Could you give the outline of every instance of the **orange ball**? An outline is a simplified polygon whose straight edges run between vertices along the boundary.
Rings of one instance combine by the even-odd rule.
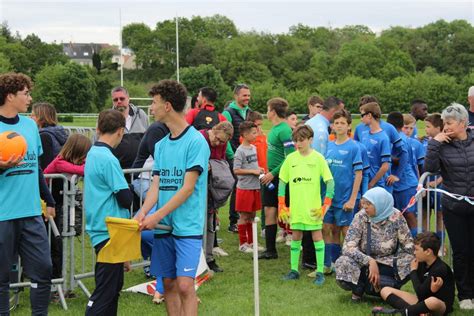
[[[18,133],[14,131],[6,131],[0,134],[0,161],[7,161],[14,156],[18,157],[18,156],[22,157],[26,154],[27,148],[27,144],[26,140],[23,136]]]

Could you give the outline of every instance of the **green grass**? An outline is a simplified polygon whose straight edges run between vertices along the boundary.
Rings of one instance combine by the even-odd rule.
[[[278,244],[279,260],[259,261],[260,291],[260,311],[262,315],[368,315],[374,305],[381,305],[380,300],[368,297],[361,304],[354,304],[350,302],[350,293],[342,290],[336,285],[334,276],[326,277],[326,283],[321,287],[314,286],[310,278],[306,277],[308,270],[300,270],[301,276],[300,280],[294,281],[281,281],[281,277],[289,271],[289,248],[283,244]],[[220,213],[222,230],[217,235],[224,240],[221,246],[230,253],[229,257],[217,258],[217,262],[225,271],[215,276],[198,290],[198,295],[202,301],[199,307],[199,315],[252,315],[254,311],[253,300],[253,263],[251,255],[238,252],[238,235],[229,233],[225,230],[228,224],[228,211],[225,207]],[[122,293],[119,302],[119,315],[146,315],[155,314],[164,315],[166,311],[163,305],[157,306],[152,304],[150,296],[131,293]],[[58,303],[51,304],[49,309],[50,315],[84,315],[85,307],[88,300],[78,287],[75,291],[78,297],[67,300],[69,311],[64,311]],[[125,275],[125,288],[147,281],[143,274],[142,269],[137,269]],[[21,295],[20,305],[11,315],[30,315],[27,289]],[[79,252],[80,244],[77,238],[76,243],[76,264],[80,262]],[[91,292],[95,284],[91,278],[84,282]],[[460,312],[456,302],[455,311],[452,315],[472,315],[468,312]],[[412,291],[411,284],[406,284],[404,289]],[[259,238],[260,245],[264,245],[264,240]],[[86,249],[91,250],[86,237],[87,243]],[[90,255],[90,250],[85,252]]]

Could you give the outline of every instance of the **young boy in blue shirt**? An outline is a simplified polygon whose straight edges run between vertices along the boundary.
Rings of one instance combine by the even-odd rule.
[[[130,218],[129,209],[132,203],[133,197],[125,178],[118,159],[113,155],[112,150],[120,144],[125,130],[125,118],[119,111],[111,109],[103,111],[99,114],[97,126],[98,140],[91,148],[87,155],[84,173],[84,204],[86,220],[86,229],[97,256],[110,238],[105,221],[106,217]],[[117,315],[118,301],[124,278],[124,265],[128,272],[130,266],[126,263],[105,263],[97,262],[95,268],[95,279],[96,287],[89,300],[86,310],[86,315]]]
[[[29,77],[20,73],[9,73],[0,75],[0,133],[11,131],[13,135],[18,134],[25,138],[27,145],[27,150],[24,156],[15,156],[8,159],[0,157],[0,252],[2,259],[0,266],[0,315],[9,315],[9,290],[11,269],[19,254],[21,258],[24,271],[31,281],[30,299],[32,315],[47,315],[51,289],[51,279],[52,267],[48,237],[42,217],[40,198],[46,201],[48,217],[55,217],[55,202],[46,184],[39,162],[39,158],[43,152],[40,137],[36,123],[28,117],[17,115],[26,112],[32,99],[30,93],[32,83]]]
[[[417,166],[412,149],[408,142],[408,139],[402,130],[404,124],[402,112],[392,112],[387,116],[387,121],[395,127],[401,136],[402,142],[402,151],[399,158],[393,161],[392,173],[387,180],[387,182],[393,185],[394,206],[401,211],[404,211],[405,207],[409,204],[411,198],[415,196],[418,183],[417,173],[415,173]],[[414,238],[417,232],[416,205],[414,205],[403,212],[411,233]]]
[[[345,237],[347,230],[353,218],[353,211],[356,207],[356,200],[361,186],[363,165],[361,157],[360,148],[355,141],[349,138],[348,134],[352,121],[350,113],[345,110],[340,110],[334,114],[333,121],[333,130],[336,136],[335,142],[329,142],[326,154],[326,160],[333,176],[335,184],[335,193],[330,207],[324,217],[323,234],[325,245],[325,270],[326,274],[332,273],[331,265],[339,256],[341,251],[340,240]]]
[[[398,157],[401,153],[401,139],[398,132],[396,130],[392,125],[386,122],[379,118],[379,124],[380,128],[384,131],[388,138],[390,142],[390,146],[392,157]],[[354,140],[361,141],[370,131],[370,127],[362,122],[358,126],[357,124],[354,134]],[[363,105],[369,103],[374,102],[380,105],[376,97],[371,95],[365,95],[360,98],[359,103],[359,112]],[[385,189],[390,193],[392,193],[393,186],[386,186]],[[388,173],[389,175],[391,172],[390,167]]]
[[[167,311],[169,315],[197,315],[197,298],[194,286],[194,281],[201,253],[204,222],[207,210],[206,206],[207,194],[207,174],[210,152],[209,146],[202,134],[186,122],[182,113],[186,105],[187,95],[185,87],[181,84],[172,80],[162,80],[151,88],[149,94],[153,97],[152,108],[155,119],[164,122],[171,132],[155,145],[153,180],[141,211],[136,215],[142,229],[155,229],[155,237],[153,248],[151,267],[152,274],[164,280],[164,294]],[[155,228],[158,223],[172,225],[172,232],[164,232]],[[150,216],[145,215],[157,204],[157,211]]]
[[[374,102],[370,102],[360,107],[361,121],[370,128],[369,133],[363,133],[362,136],[361,142],[367,149],[370,164],[369,173],[369,180],[368,189],[375,187],[389,188],[386,182],[389,175],[391,160],[391,155],[390,142],[388,137],[380,126],[381,110],[379,105]]]

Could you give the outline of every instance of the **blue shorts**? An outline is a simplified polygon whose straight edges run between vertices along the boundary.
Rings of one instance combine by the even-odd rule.
[[[405,207],[409,204],[410,200],[416,193],[416,187],[414,187],[401,191],[394,191],[392,195],[393,195],[394,201],[394,205],[398,210],[403,211]],[[411,213],[417,214],[417,205],[416,202],[413,206],[406,210],[406,212]]]
[[[341,208],[331,206],[326,213],[323,222],[327,224],[334,224],[339,227],[349,226],[351,223],[353,219],[353,211],[347,212],[345,211]]]
[[[186,277],[195,278],[201,254],[202,244],[202,239],[196,238],[176,237],[168,234],[166,235],[155,235],[153,246],[150,271],[152,275],[159,277],[167,278]]]

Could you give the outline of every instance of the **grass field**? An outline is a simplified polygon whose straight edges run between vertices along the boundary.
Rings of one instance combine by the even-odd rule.
[[[360,304],[350,303],[350,293],[342,290],[336,285],[334,276],[326,277],[326,283],[321,287],[314,286],[310,278],[306,277],[308,270],[300,270],[302,277],[296,281],[282,281],[281,277],[289,271],[289,248],[283,244],[278,244],[279,260],[259,261],[260,277],[260,310],[262,315],[369,315],[372,307],[381,304],[378,299],[370,297]],[[238,235],[226,232],[228,222],[227,217],[228,213],[227,207],[222,209],[220,214],[222,230],[217,235],[224,240],[221,246],[230,253],[229,257],[217,259],[218,263],[225,271],[216,275],[199,289],[198,294],[202,302],[199,307],[199,314],[204,315],[252,315],[254,310],[253,303],[253,263],[251,255],[238,252]],[[165,307],[153,305],[150,297],[144,295],[129,293],[122,293],[119,304],[119,315],[165,315]],[[88,300],[79,288],[75,292],[78,297],[66,300],[70,309],[66,312],[56,303],[50,305],[50,315],[83,315]],[[141,283],[146,281],[141,268],[126,274],[124,288]],[[20,306],[11,315],[30,315],[28,296],[28,290],[22,293]],[[89,290],[93,290],[94,284],[92,279],[87,279],[85,283]],[[455,315],[472,315],[472,313],[461,312],[456,305]],[[411,284],[407,284],[404,288],[408,290],[412,289]],[[80,247],[80,241],[76,240],[76,250]],[[81,259],[76,254],[76,263]],[[259,239],[260,244],[264,245],[264,240]]]
[[[281,277],[289,271],[289,248],[283,244],[278,244],[280,259],[260,262],[260,311],[262,315],[369,315],[372,307],[381,304],[377,298],[368,298],[360,304],[354,304],[350,302],[350,293],[342,291],[336,284],[334,276],[326,277],[326,283],[321,287],[316,287],[306,275],[310,271],[300,270],[302,277],[296,281],[282,281]],[[224,269],[224,273],[217,274],[199,289],[198,294],[202,302],[199,308],[200,315],[250,315],[254,314],[253,297],[253,263],[251,255],[240,253],[238,249],[238,235],[229,233],[225,229],[228,225],[228,210],[226,206],[220,213],[222,231],[217,234],[223,239],[222,247],[230,253],[229,257],[217,259],[218,264]],[[122,293],[119,304],[119,315],[133,315],[166,314],[165,307],[153,305],[150,297],[144,295],[128,293]],[[66,300],[70,309],[66,312],[56,303],[50,305],[50,315],[83,315],[87,301],[86,297],[78,287],[75,292],[78,297]],[[124,288],[148,281],[140,268],[126,274]],[[28,289],[21,293],[20,305],[11,315],[30,315],[28,295]],[[69,125],[78,126],[95,126],[95,120],[87,119],[80,119]],[[91,292],[94,287],[93,279],[89,279],[84,282]],[[454,315],[472,315],[472,313],[459,311],[456,303]],[[268,131],[271,126],[270,121],[265,121],[263,130]],[[422,124],[418,124],[419,133],[423,136],[424,132]],[[78,251],[82,247],[78,238],[75,243]],[[412,290],[411,284],[407,284],[403,289]],[[77,251],[75,260],[78,264],[80,259]],[[353,127],[358,124],[360,120],[354,120]],[[91,249],[87,238],[86,249]],[[260,239],[260,244],[264,246],[264,240]]]

